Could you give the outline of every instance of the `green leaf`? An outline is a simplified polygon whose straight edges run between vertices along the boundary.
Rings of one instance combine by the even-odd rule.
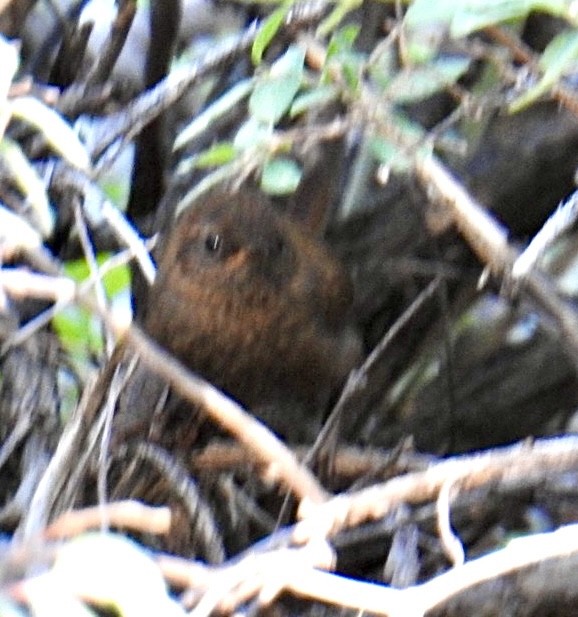
[[[281,27],[293,3],[291,0],[285,2],[272,12],[264,21],[257,34],[251,50],[251,58],[254,65],[256,66],[260,64],[264,53],[266,49]]]
[[[119,210],[124,211],[130,195],[130,188],[129,184],[130,178],[125,175],[116,175],[113,173],[103,173],[101,178],[99,184],[104,194]]]
[[[510,104],[509,110],[513,113],[521,110],[549,91],[561,78],[565,74],[576,69],[576,62],[578,58],[578,30],[568,30],[559,34],[548,44],[539,61],[539,67],[544,71],[542,77],[536,84]]]
[[[489,26],[510,21],[523,21],[531,11],[545,12],[555,16],[571,18],[574,10],[571,6],[572,3],[565,0],[468,0],[468,2],[456,2],[456,10],[451,23],[450,33],[452,37],[457,38],[462,37]]]
[[[521,20],[525,18],[532,8],[532,2],[527,0],[472,0],[467,3],[463,3],[456,12],[453,17],[450,29],[450,33],[453,38],[460,38],[486,27],[512,20]]]
[[[129,290],[131,282],[131,269],[126,265],[121,265],[113,268],[106,272],[103,278],[103,283],[106,294],[111,298],[127,292]]]
[[[459,8],[461,3],[454,0],[437,0],[435,3],[430,0],[414,0],[408,8],[404,16],[404,26],[409,32],[420,28],[428,24],[434,24],[448,27],[454,15]]]
[[[340,54],[352,51],[355,42],[359,34],[360,26],[355,24],[351,24],[341,28],[333,33],[327,47],[326,62]]]
[[[226,165],[235,159],[239,153],[239,149],[233,142],[227,141],[215,143],[207,149],[193,156],[186,158],[179,163],[176,171],[177,175],[182,176],[189,175],[193,169],[206,169]]]
[[[576,69],[575,62],[578,55],[578,31],[574,30],[567,30],[562,32],[552,39],[543,52],[539,61],[540,68],[544,71],[544,75],[551,83],[561,75]]]
[[[363,73],[365,65],[365,58],[360,54],[351,53],[342,57],[341,68],[343,77],[350,91],[357,92]]]
[[[214,144],[209,148],[201,152],[193,158],[192,162],[194,167],[203,169],[223,165],[233,160],[237,156],[238,151],[232,142],[227,141]]]
[[[399,172],[406,172],[410,170],[412,165],[412,160],[410,156],[391,141],[384,137],[380,136],[372,136],[369,140],[369,144],[371,151],[378,162],[384,165],[386,165]]]
[[[330,83],[335,82],[332,74],[336,69],[340,72],[350,90],[356,91],[358,87],[360,78],[366,63],[366,56],[362,54],[354,49],[354,44],[359,32],[359,27],[355,25],[343,27],[334,33],[329,43],[321,80],[322,83]]]
[[[87,310],[71,304],[59,311],[52,319],[52,325],[61,344],[74,359],[86,358],[92,355],[100,356],[104,350],[103,334],[100,321]]]
[[[293,193],[297,188],[301,179],[302,171],[294,160],[286,158],[280,157],[268,161],[264,166],[261,178],[261,187],[264,192],[271,195],[283,195]]]
[[[436,54],[445,37],[459,38],[464,37],[483,28],[508,21],[523,21],[531,11],[536,10],[571,19],[571,3],[564,0],[469,0],[465,1],[447,0],[415,0],[409,7],[404,17],[404,25],[406,37],[406,61],[418,63],[429,60]]]
[[[392,101],[400,104],[411,103],[424,99],[455,83],[468,69],[470,62],[468,58],[450,57],[436,59],[430,63],[417,66],[411,66],[397,73],[391,81],[385,91],[385,95]]]
[[[274,131],[273,126],[269,124],[265,124],[261,121],[253,117],[249,117],[239,128],[234,139],[234,145],[237,150],[241,151],[262,146],[266,146],[267,142],[271,139]]]
[[[442,28],[454,37],[462,37],[484,27],[514,19],[522,19],[534,8],[548,3],[529,0],[469,0],[465,1],[447,0],[438,0],[434,3],[429,0],[415,0],[408,9],[404,18],[404,24],[411,33],[422,29],[428,25],[438,28]],[[560,0],[549,3],[558,5],[556,10],[560,11]]]
[[[413,167],[416,156],[423,156],[431,152],[433,145],[426,137],[426,133],[420,125],[410,120],[405,116],[398,113],[393,116],[392,134],[396,137],[380,135],[369,136],[368,142],[372,153],[378,162],[388,166],[398,172],[406,172]]]
[[[405,39],[404,52],[404,59],[406,63],[415,64],[431,60],[437,54],[439,47],[449,31],[451,22],[459,3],[454,0],[438,0],[434,3],[430,0],[414,0],[406,11],[403,22]]]
[[[128,289],[130,285],[130,268],[126,265],[120,265],[106,271],[102,278],[102,283],[109,298]],[[71,278],[79,283],[86,281],[90,276],[90,267],[85,259],[77,259],[65,262],[64,267],[64,272]],[[113,256],[109,253],[104,252],[98,254],[96,260],[98,265],[102,266]]]
[[[104,346],[102,327],[99,319],[90,312],[75,305],[70,305],[57,313],[52,320],[52,324],[62,344],[76,361],[93,355],[99,355],[103,352]],[[130,287],[130,269],[128,265],[121,265],[106,271],[102,278],[102,284],[109,300],[123,299]],[[90,269],[86,259],[76,259],[64,263],[64,273],[79,284],[85,281],[90,277]],[[97,258],[98,265],[103,265],[112,256],[108,253],[98,253]],[[122,306],[117,310],[123,310]]]
[[[200,114],[193,119],[179,134],[175,140],[172,150],[179,150],[185,146],[207,130],[217,120],[227,113],[237,104],[250,93],[253,86],[254,81],[252,78],[242,80],[216,100]]]
[[[293,100],[301,85],[304,69],[305,51],[297,46],[291,46],[272,66],[268,74],[264,76],[257,82],[249,101],[249,109],[252,116],[263,123],[272,125],[276,124],[289,109]]]
[[[361,6],[363,0],[340,0],[335,6],[331,13],[323,21],[318,27],[316,35],[319,37],[323,37],[334,31],[347,15]]]
[[[295,98],[289,112],[290,116],[294,117],[313,108],[319,108],[335,100],[339,97],[339,89],[333,85],[321,85]]]

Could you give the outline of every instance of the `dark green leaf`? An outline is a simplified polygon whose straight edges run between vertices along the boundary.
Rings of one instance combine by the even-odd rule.
[[[331,13],[328,16],[320,25],[317,31],[317,36],[322,37],[335,30],[345,17],[351,12],[356,9],[362,4],[362,0],[340,0],[335,6]]]
[[[410,103],[422,100],[455,83],[468,69],[470,62],[469,58],[450,57],[440,58],[433,62],[417,66],[410,67],[399,72],[390,82],[385,92],[386,96],[392,101],[399,103]]]
[[[405,116],[398,113],[393,116],[392,133],[395,137],[380,135],[370,136],[369,143],[371,150],[377,161],[391,167],[394,171],[405,172],[412,167],[415,157],[419,155],[425,155],[432,150],[432,143],[426,139],[426,135],[422,127]]]
[[[294,117],[308,110],[321,107],[336,99],[339,95],[339,91],[337,87],[332,85],[322,85],[296,97],[290,109],[290,116]]]
[[[350,24],[339,29],[332,35],[327,47],[326,62],[332,58],[342,53],[351,51],[356,40],[360,30],[360,26],[355,24]]]

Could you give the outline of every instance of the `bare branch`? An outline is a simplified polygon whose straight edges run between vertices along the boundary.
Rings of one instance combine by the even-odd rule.
[[[574,469],[578,466],[578,437],[570,436],[537,441],[533,444],[526,442],[469,456],[458,456],[434,465],[422,472],[417,472],[394,478],[383,484],[379,484],[352,494],[342,494],[321,505],[303,504],[299,512],[302,521],[295,526],[294,540],[299,543],[309,541],[313,538],[333,536],[340,531],[371,520],[376,520],[384,516],[402,503],[423,503],[437,498],[444,485],[452,482],[454,489],[471,489],[492,482],[524,482],[537,477],[542,478],[553,472]]]
[[[154,507],[132,500],[125,500],[72,511],[62,515],[47,528],[44,535],[48,539],[72,537],[88,530],[101,528],[104,520],[108,525],[129,529],[134,531],[159,535],[168,533],[171,525],[171,513],[169,507]]]

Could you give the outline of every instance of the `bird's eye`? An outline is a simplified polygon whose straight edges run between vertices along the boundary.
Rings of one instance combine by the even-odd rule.
[[[284,239],[280,236],[276,238],[273,244],[273,253],[276,255],[281,255],[286,249],[286,245]]]
[[[205,238],[205,243],[204,241],[205,249],[210,253],[217,253],[221,250],[223,242],[220,234],[214,233],[209,232]]]

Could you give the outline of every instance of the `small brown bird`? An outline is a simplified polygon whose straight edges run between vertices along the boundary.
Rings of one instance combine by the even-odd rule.
[[[360,357],[360,339],[348,320],[352,289],[348,274],[323,244],[299,225],[275,210],[263,195],[246,187],[236,194],[229,194],[223,189],[213,191],[183,213],[164,242],[158,262],[157,278],[149,293],[143,318],[144,329],[185,364],[249,408],[284,436],[303,434],[297,424],[305,422],[303,414],[321,413]]]

